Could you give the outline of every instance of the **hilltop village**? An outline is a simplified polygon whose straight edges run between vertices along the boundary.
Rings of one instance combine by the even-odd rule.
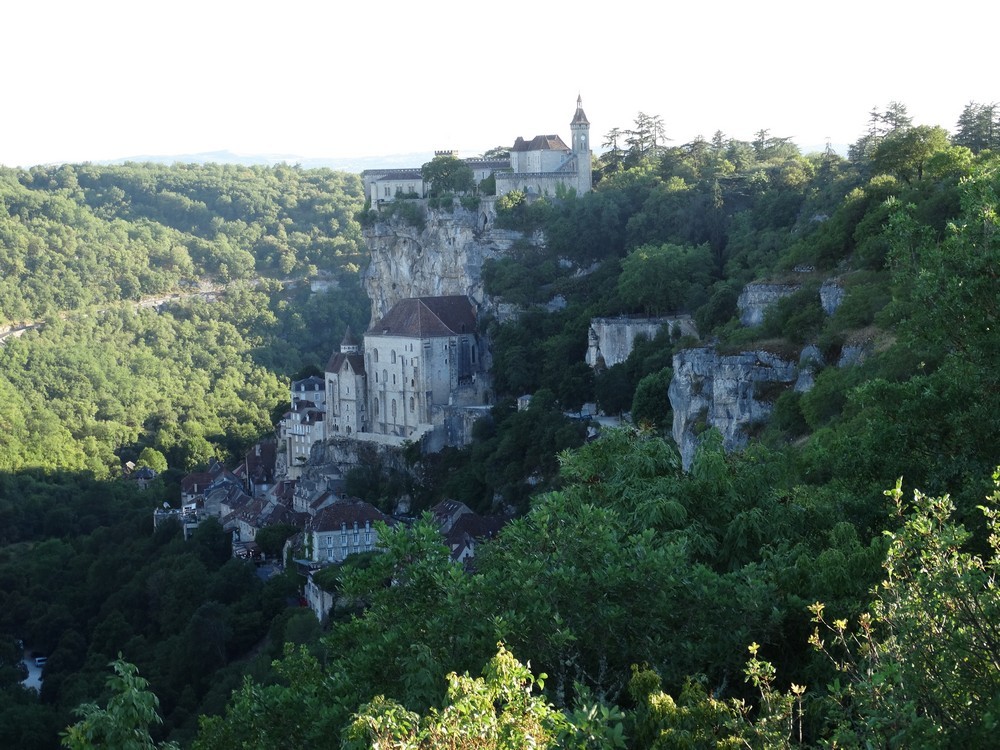
[[[206,517],[218,517],[233,534],[235,554],[259,560],[256,536],[265,527],[283,523],[300,530],[287,541],[284,558],[294,560],[306,578],[307,600],[322,620],[332,602],[312,576],[323,567],[378,547],[376,522],[395,524],[409,520],[410,498],[404,493],[383,511],[347,493],[347,477],[353,469],[387,466],[405,473],[405,453],[414,449],[425,454],[470,444],[475,422],[488,416],[495,397],[491,374],[492,350],[481,324],[484,316],[518,315],[499,306],[484,293],[480,271],[486,259],[501,257],[518,237],[491,226],[491,196],[474,212],[430,211],[422,229],[386,219],[364,233],[371,260],[365,283],[372,306],[371,324],[359,337],[348,330],[320,374],[292,382],[288,409],[279,423],[276,440],[257,445],[234,471],[217,464],[184,479],[182,509],[157,511],[157,520],[179,515],[187,533]],[[698,344],[698,330],[690,314],[661,317],[624,316],[591,320],[585,362],[597,372],[625,362],[638,339],[653,340],[662,330],[692,345],[674,356],[669,398],[673,413],[673,434],[686,469],[707,426],[718,428],[727,451],[746,445],[751,427],[767,420],[774,406],[770,393],[786,390],[809,391],[822,358],[815,346],[806,346],[794,362],[764,349],[724,355]],[[570,124],[572,147],[553,134],[517,139],[505,159],[466,159],[478,179],[495,178],[498,196],[514,190],[539,197],[565,190],[590,191],[589,123],[579,99]],[[430,510],[454,560],[471,564],[477,543],[494,535],[511,515],[481,516],[461,503],[447,499]],[[365,192],[375,212],[403,198],[420,200],[432,190],[419,169],[364,172]],[[800,281],[777,284],[755,283],[746,285],[737,303],[743,326],[760,326],[765,309],[802,288]],[[837,279],[827,279],[818,290],[818,302],[827,316],[833,315],[845,294]],[[865,357],[863,348],[844,347],[838,368]],[[598,413],[596,405],[584,405],[577,418],[618,420]],[[517,403],[524,409],[531,397],[524,394]],[[795,269],[807,279],[812,268]],[[548,306],[558,310],[557,297]]]
[[[374,550],[378,543],[376,521],[392,525],[401,521],[345,493],[345,473],[364,462],[365,451],[395,454],[414,444],[427,453],[469,442],[473,422],[487,415],[493,401],[490,343],[479,329],[483,303],[466,293],[401,298],[380,316],[374,306],[371,325],[359,338],[349,330],[324,367],[324,376],[310,376],[290,384],[290,407],[278,425],[277,440],[258,443],[233,471],[217,462],[182,479],[181,508],[156,511],[157,524],[174,517],[181,522],[187,537],[204,518],[217,517],[234,536],[234,555],[259,560],[262,555],[254,540],[261,529],[283,523],[301,529],[285,544],[285,560],[293,559],[306,577],[306,599],[321,620],[332,605],[331,595],[316,584],[312,574],[327,565],[340,563],[350,555]],[[589,123],[579,98],[570,124],[571,146],[555,133],[516,138],[505,159],[465,158],[477,181],[495,177],[497,197],[518,189],[529,196],[552,195],[567,189],[584,194],[592,189]],[[495,534],[509,518],[505,516],[482,517],[460,502],[442,501],[430,511],[455,561],[468,562],[474,557],[477,542]],[[375,208],[403,197],[425,198],[431,188],[418,168],[399,170],[368,170],[362,174],[367,198]],[[328,461],[323,450],[333,444],[337,458]],[[395,283],[370,277],[369,287]],[[454,152],[438,151],[436,156],[454,156]]]

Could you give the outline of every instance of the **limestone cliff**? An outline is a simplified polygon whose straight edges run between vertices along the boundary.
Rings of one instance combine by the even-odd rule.
[[[756,282],[745,285],[738,298],[737,305],[741,324],[748,327],[758,326],[763,323],[766,310],[773,304],[784,297],[791,295],[801,287],[797,284]]]
[[[744,286],[738,298],[737,307],[741,324],[747,327],[754,327],[762,324],[768,308],[781,299],[790,295],[802,288],[802,284],[793,283],[753,282]],[[819,289],[819,297],[821,305],[826,315],[833,315],[845,297],[845,290],[838,279],[825,279]]]
[[[720,354],[711,347],[681,350],[673,358],[673,376],[668,393],[673,411],[673,436],[680,450],[683,468],[690,468],[700,436],[706,429],[714,427],[721,432],[725,449],[732,450],[745,446],[751,430],[763,424],[770,416],[776,397],[796,382],[799,375],[798,363],[786,361],[776,354],[766,351],[750,351],[727,355]]]
[[[496,229],[492,225],[492,202],[486,201],[478,213],[465,210],[456,204],[453,211],[427,209],[423,227],[417,227],[397,217],[377,222],[363,232],[370,255],[370,263],[364,278],[365,287],[371,301],[373,321],[385,315],[394,304],[402,299],[422,296],[467,295],[483,308],[496,313],[494,302],[486,297],[483,287],[481,272],[485,260],[503,256],[522,235],[518,232]]]
[[[651,341],[665,327],[672,332],[676,331],[678,336],[690,336],[697,337],[698,333],[694,322],[690,315],[677,315],[679,316],[656,318],[637,318],[622,316],[615,318],[592,318],[588,334],[588,350],[586,356],[586,363],[593,368],[599,365],[611,367],[627,360],[633,349],[638,336],[642,335]]]

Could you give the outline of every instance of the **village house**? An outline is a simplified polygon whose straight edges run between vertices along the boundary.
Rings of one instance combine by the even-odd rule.
[[[351,554],[374,551],[378,544],[378,534],[374,526],[379,521],[392,525],[395,521],[369,503],[356,499],[333,502],[311,517],[306,528],[306,540],[311,550],[310,560],[319,563],[341,563]]]

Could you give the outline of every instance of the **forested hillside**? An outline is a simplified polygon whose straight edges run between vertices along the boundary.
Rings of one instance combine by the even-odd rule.
[[[9,232],[45,243],[52,268],[72,268],[77,256],[60,252],[58,209],[78,218],[75,238],[146,225],[180,238],[195,271],[169,265],[126,286],[127,262],[92,296],[24,297],[8,320],[46,316],[47,326],[0,347],[2,516],[8,523],[0,566],[4,643],[0,737],[13,745],[51,747],[72,706],[94,701],[67,742],[87,748],[134,724],[193,748],[399,747],[918,747],[991,746],[1000,693],[995,488],[991,478],[1000,458],[1000,389],[996,375],[1000,258],[997,210],[1000,177],[995,110],[970,104],[954,131],[913,123],[896,103],[873,115],[847,160],[832,153],[803,155],[786,139],[762,131],[750,142],[717,135],[679,146],[663,145],[663,122],[643,115],[608,139],[593,194],[535,199],[513,193],[498,200],[499,225],[545,233],[546,250],[520,249],[483,269],[488,292],[524,308],[515,322],[491,322],[498,405],[472,447],[418,460],[417,507],[448,496],[482,510],[517,509],[519,517],[477,552],[474,573],[454,563],[430,521],[383,530],[384,552],[331,573],[338,600],[324,629],[281,608],[288,581],[259,582],[241,561],[228,561],[211,527],[189,543],[149,527],[149,509],[172,492],[166,483],[143,496],[103,482],[121,457],[150,446],[179,470],[236,449],[265,429],[289,373],[324,359],[361,300],[352,276],[350,210],[333,225],[296,215],[282,186],[313,206],[327,205],[322,186],[350,184],[349,178],[301,171],[118,167],[11,172],[4,186]],[[775,392],[773,417],[746,451],[727,454],[713,430],[706,430],[690,471],[681,471],[665,395],[675,352],[696,343],[667,333],[639,345],[626,363],[594,373],[584,362],[589,320],[597,315],[692,313],[705,341],[727,352],[750,348],[795,354],[809,342],[831,363],[845,346],[863,344],[866,356],[852,367],[821,366],[812,390]],[[217,304],[190,300],[157,312],[107,304],[158,291],[156,274],[175,274],[163,289],[209,276],[217,280],[311,272],[309,264],[336,272],[340,289],[322,296],[270,282],[235,284]],[[736,318],[736,299],[747,281],[790,279],[802,288],[769,308],[761,326],[745,327]],[[17,637],[47,646],[54,664],[38,703],[18,687],[11,661]],[[564,413],[596,399],[607,413],[630,411],[641,428],[613,431],[590,443]],[[148,679],[166,723],[122,712],[112,695],[149,705],[150,693],[132,678],[97,688],[118,653]],[[815,291],[833,276],[846,292],[836,313],[825,315]],[[243,190],[262,197],[250,219],[230,208]],[[24,267],[18,289],[45,285]],[[512,398],[534,393],[531,408],[517,412]],[[9,194],[38,205],[22,217]],[[372,479],[373,500],[395,487]],[[52,311],[87,308],[61,321]],[[247,268],[227,248],[249,255]]]
[[[119,167],[75,166],[0,171],[0,323],[32,322],[45,325],[0,345],[0,470],[13,471],[28,467],[86,470],[101,478],[115,474],[124,460],[134,460],[145,446],[165,455],[172,468],[189,469],[214,457],[232,456],[272,429],[272,410],[287,399],[287,378],[302,368],[322,364],[349,325],[364,329],[366,303],[358,278],[363,253],[359,227],[353,218],[361,205],[359,180],[352,176],[321,170],[132,164]],[[311,295],[309,281],[321,274],[335,293]],[[154,297],[158,310],[136,305],[146,297]],[[194,291],[211,288],[215,303]]]

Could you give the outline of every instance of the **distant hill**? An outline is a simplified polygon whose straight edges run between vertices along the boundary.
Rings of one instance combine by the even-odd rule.
[[[188,154],[160,155],[140,155],[99,162],[100,164],[147,163],[169,164],[180,163],[205,164],[209,163],[234,164],[245,166],[262,165],[269,166],[282,163],[293,165],[297,164],[305,168],[328,168],[347,172],[358,173],[370,168],[401,168],[417,166],[433,159],[433,152],[354,157],[308,157],[286,154],[239,154],[226,150]]]

